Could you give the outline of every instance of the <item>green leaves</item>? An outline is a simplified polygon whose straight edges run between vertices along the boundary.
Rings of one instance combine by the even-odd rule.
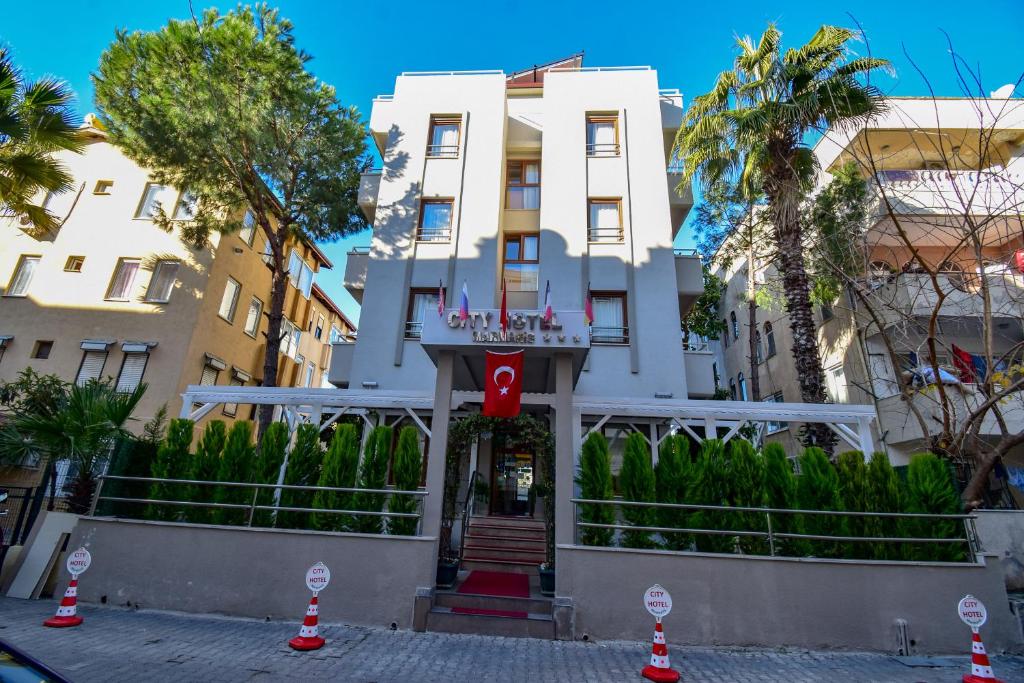
[[[413,491],[419,487],[422,471],[422,462],[417,427],[407,426],[400,430],[398,444],[395,452],[393,470],[396,490]],[[418,504],[415,496],[393,494],[388,503],[388,510],[392,512],[411,513],[416,512]],[[394,534],[411,535],[415,533],[418,521],[413,518],[388,518],[388,533]]]
[[[582,498],[590,500],[611,500],[614,495],[610,458],[607,440],[604,435],[595,431],[590,433],[583,444],[578,479]],[[582,504],[580,508],[580,520],[587,523],[613,524],[615,520],[615,507],[610,505]],[[615,533],[613,529],[582,527],[579,532],[581,543],[585,545],[609,546]]]
[[[622,467],[620,473],[620,483],[623,499],[628,501],[655,502],[655,476],[651,460],[651,453],[642,434],[634,432],[627,437]],[[636,526],[654,526],[656,516],[655,508],[623,505],[621,511],[627,523]],[[649,548],[656,547],[648,531],[624,531],[622,541],[623,546],[633,548]]]
[[[330,445],[325,456],[317,486],[351,488],[355,487],[359,456],[359,437],[355,424],[341,424],[336,428]],[[313,498],[313,507],[319,509],[351,509],[353,494],[339,492],[317,491]],[[317,529],[340,531],[349,530],[354,526],[353,518],[349,515],[313,513],[313,524]]]

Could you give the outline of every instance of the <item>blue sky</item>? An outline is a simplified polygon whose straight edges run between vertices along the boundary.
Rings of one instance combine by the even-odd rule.
[[[892,60],[897,74],[877,81],[888,94],[923,95],[928,89],[913,64],[925,72],[937,96],[961,96],[943,31],[947,32],[956,52],[981,73],[985,93],[1018,78],[1022,69],[1020,33],[1024,18],[1024,4],[1017,0],[988,0],[975,5],[962,2],[930,1],[812,3],[790,0],[769,4],[740,2],[675,3],[590,1],[585,4],[499,0],[469,3],[379,2],[334,2],[295,0],[275,3],[294,24],[298,45],[315,57],[311,67],[319,77],[335,86],[343,103],[356,105],[367,119],[373,96],[392,92],[395,76],[402,71],[454,69],[520,69],[584,50],[587,65],[650,65],[658,70],[661,88],[679,87],[686,100],[709,89],[716,75],[732,62],[734,35],[759,35],[768,21],[777,21],[787,45],[802,43],[823,23],[853,26],[856,18],[870,41],[856,48]],[[169,18],[188,18],[188,0],[107,1],[94,3],[52,2],[42,6],[23,1],[6,3],[0,28],[0,43],[12,49],[15,60],[31,77],[54,75],[67,80],[77,94],[82,115],[92,110],[92,89],[89,77],[117,28],[154,31]],[[346,251],[352,246],[370,243],[366,232],[323,246],[336,268],[322,273],[318,282],[355,321],[359,308],[341,285]],[[197,11],[210,5],[230,10],[235,3],[207,4],[193,3]],[[690,245],[689,231],[683,229],[679,246]]]

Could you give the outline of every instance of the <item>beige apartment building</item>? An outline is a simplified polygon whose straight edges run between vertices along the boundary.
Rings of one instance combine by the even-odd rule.
[[[186,220],[192,215],[187,193],[152,183],[148,174],[108,142],[99,123],[90,115],[82,128],[89,141],[84,153],[59,155],[75,179],[72,192],[45,198],[47,208],[62,220],[59,229],[42,236],[18,220],[3,220],[0,235],[0,380],[12,380],[26,367],[77,382],[110,377],[125,391],[144,381],[149,387],[136,413],[133,428],[138,429],[165,404],[171,417],[179,414],[183,389],[189,384],[255,386],[261,383],[267,319],[263,313],[270,299],[271,269],[263,256],[265,240],[250,220],[238,234],[213,235],[208,246],[197,250],[183,244],[178,228],[165,233],[151,218],[158,204],[175,219]],[[289,252],[290,283],[285,300],[286,336],[282,344],[278,383],[282,386],[322,386],[330,363],[331,343],[354,334],[354,326],[315,282],[318,273],[332,264],[315,245],[296,243]],[[227,405],[209,417],[230,420],[251,418],[251,408]]]
[[[815,307],[818,339],[829,397],[833,403],[874,404],[879,418],[874,426],[876,442],[883,445],[895,465],[907,464],[909,456],[925,447],[925,436],[900,392],[896,373],[928,375],[922,359],[926,354],[928,318],[936,313],[939,333],[937,358],[962,416],[982,400],[979,386],[956,381],[962,375],[953,356],[953,345],[971,355],[983,354],[983,331],[991,329],[993,357],[998,358],[1024,342],[1024,277],[1021,267],[1024,154],[1024,101],[893,98],[888,111],[860,129],[847,132],[830,131],[814,147],[822,171],[817,185],[822,188],[839,168],[853,160],[868,178],[876,172],[881,189],[872,181],[867,244],[873,303],[877,301],[885,336],[897,347],[901,362],[894,368],[879,330],[852,295],[844,293],[831,306]],[[713,268],[727,286],[720,308],[726,331],[712,346],[716,349],[719,384],[736,400],[755,401],[751,387],[750,334],[759,335],[756,369],[761,402],[797,402],[801,400],[790,348],[792,339],[784,303],[758,309],[755,330],[748,317],[747,294],[750,263],[741,257]],[[1011,432],[1024,428],[1024,404],[1019,397],[1005,400],[1002,410]],[[778,422],[767,425],[767,437],[793,447],[798,437],[796,426]],[[780,281],[773,265],[754,262],[754,286],[760,288]],[[912,244],[922,262],[939,270],[938,285],[945,298],[940,305],[930,277],[919,267],[906,243]],[[969,243],[961,244],[968,223],[985,227],[977,230],[982,266]],[[983,277],[990,288],[991,321],[987,326],[980,283]],[[919,400],[926,420],[941,420],[937,404]],[[986,418],[980,436],[996,440],[999,426]],[[1005,460],[1008,466],[1024,464],[1020,452]]]

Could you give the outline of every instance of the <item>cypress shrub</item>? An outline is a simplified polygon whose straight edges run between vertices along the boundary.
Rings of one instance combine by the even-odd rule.
[[[687,502],[687,489],[691,472],[691,464],[689,452],[689,440],[680,434],[666,437],[659,448],[659,461],[655,469],[655,500],[660,503],[682,504]],[[686,528],[688,516],[685,511],[662,508],[656,508],[656,517],[658,526],[673,528]],[[682,533],[663,532],[664,546],[671,550],[689,550],[692,545],[692,537]]]
[[[798,507],[797,496],[797,480],[792,464],[780,443],[767,443],[763,449],[765,473],[765,503],[767,507],[779,509],[794,509]],[[775,513],[771,515],[773,531],[780,533],[801,533],[800,515]],[[806,544],[797,539],[775,539],[776,554],[790,556],[800,556],[809,552]]]
[[[320,469],[323,457],[323,450],[320,442],[318,425],[302,424],[296,430],[294,444],[288,456],[288,464],[286,469],[284,483],[288,485],[303,486],[316,486],[320,473]],[[282,510],[277,513],[275,526],[279,528],[297,528],[306,529],[310,528],[309,513]],[[282,489],[280,500],[280,507],[311,507],[313,497],[309,491]]]
[[[152,470],[161,441],[154,441],[127,436],[118,440],[108,471],[108,475],[147,478],[153,476]],[[109,480],[104,483],[102,492],[104,496],[132,498],[147,498],[153,485],[145,482],[130,482],[115,480]],[[142,508],[136,503],[101,501],[97,507],[97,515],[135,517],[148,514],[148,508]]]
[[[763,458],[754,449],[751,443],[744,439],[734,439],[730,442],[729,473],[729,487],[728,504],[740,507],[764,507],[765,471]],[[737,512],[730,515],[731,528],[741,531],[767,532],[767,525],[765,514],[758,512]],[[747,554],[768,554],[769,546],[766,539],[749,536],[738,536],[737,541],[741,552]]]
[[[604,435],[595,431],[588,436],[582,447],[580,469],[577,482],[580,487],[582,498],[592,500],[611,500],[614,496],[609,452],[607,440]],[[584,505],[580,506],[580,522],[610,524],[615,523],[615,511],[612,505]],[[582,527],[579,534],[582,545],[611,546],[614,534],[614,529]]]
[[[799,458],[801,473],[797,481],[797,500],[801,509],[810,510],[842,510],[838,475],[822,449],[809,446]],[[805,533],[815,535],[843,535],[845,526],[841,517],[822,515],[802,515],[802,525]],[[828,541],[809,541],[815,555],[826,557],[841,557],[842,549],[837,543]]]
[[[390,459],[393,434],[393,427],[380,426],[373,429],[367,442],[359,475],[359,489],[383,489],[387,484],[388,463]],[[355,509],[361,511],[383,511],[386,494],[370,493],[358,493],[355,498]],[[383,518],[375,515],[358,515],[355,521],[355,530],[362,533],[379,534],[383,532]]]
[[[172,419],[169,424],[166,437],[159,447],[152,468],[153,478],[182,479],[187,475],[190,458],[190,448],[193,435],[194,423],[187,419]],[[173,500],[176,495],[183,495],[185,491],[181,485],[161,483],[153,483],[150,489],[149,498],[159,500]],[[145,518],[156,520],[176,520],[181,512],[173,506],[164,505],[149,505],[146,510]]]
[[[873,512],[897,513],[905,511],[904,497],[900,479],[885,453],[875,451],[867,468],[869,510]],[[898,518],[870,518],[868,522],[867,535],[878,537],[900,537],[906,535],[905,523]],[[872,558],[880,560],[902,559],[909,554],[905,543],[880,543],[872,544]]]
[[[280,469],[284,461],[289,439],[288,426],[282,422],[274,422],[268,426],[263,436],[255,463],[255,482],[265,484],[277,484],[280,474]],[[254,520],[254,525],[261,526],[271,526],[273,522],[273,511],[267,510],[260,510],[255,513]],[[260,505],[269,505],[273,503],[275,489],[259,489],[256,502]]]
[[[229,430],[219,465],[217,479],[221,482],[252,482],[254,471],[255,449],[253,442],[252,422],[247,421],[236,421]],[[215,502],[231,504],[248,504],[252,502],[253,490],[243,487],[217,486],[215,494]],[[215,523],[229,525],[245,525],[248,519],[248,511],[244,509],[216,508],[213,516]]]
[[[400,431],[398,442],[395,452],[393,470],[396,490],[416,491],[420,483],[422,471],[422,459],[419,445],[417,428],[408,425]],[[389,498],[388,507],[389,512],[414,513],[418,507],[417,497],[408,495],[393,495]],[[416,518],[388,518],[388,533],[402,535],[414,535],[418,524]]]
[[[328,487],[355,488],[359,454],[359,437],[355,424],[341,424],[335,430],[329,447],[324,457],[317,485]],[[317,491],[313,498],[312,507],[319,509],[351,509],[352,493]],[[338,531],[350,530],[353,525],[353,519],[351,515],[312,513],[312,524],[316,529]]]
[[[205,481],[218,481],[217,474],[222,453],[226,440],[227,428],[222,420],[211,420],[206,426],[190,462],[188,478]],[[189,489],[189,501],[209,503],[213,501],[216,487],[210,486],[193,485]],[[190,507],[185,510],[186,519],[194,523],[209,523],[213,516],[214,508],[206,507]]]
[[[727,479],[729,475],[729,467],[724,452],[724,444],[719,439],[708,439],[702,443],[700,453],[693,467],[693,473],[688,490],[688,502],[692,504],[721,506],[727,504],[726,498],[728,489]],[[700,510],[691,515],[693,528],[712,530],[729,528],[730,520],[729,513]],[[696,549],[703,552],[730,553],[735,550],[734,539],[723,535],[696,534]]]
[[[948,464],[933,453],[923,453],[912,457],[908,468],[907,485],[908,512],[931,514],[959,514],[962,510],[961,501],[956,491]],[[963,524],[958,520],[912,520],[908,525],[913,531],[913,536],[921,538],[963,538]],[[911,559],[926,561],[963,561],[966,557],[966,543],[960,544],[913,544]]]
[[[859,451],[846,451],[837,456],[836,469],[839,480],[841,501],[844,510],[858,512],[870,512],[870,486],[863,453]],[[873,549],[869,543],[861,541],[853,541],[843,544],[843,558],[867,559],[873,556]],[[871,525],[867,517],[845,517],[846,535],[857,537],[869,536]]]
[[[623,499],[629,501],[654,502],[655,494],[655,477],[650,453],[643,435],[635,432],[627,436],[623,462],[620,474],[620,483]],[[623,516],[630,525],[639,526],[653,526],[655,521],[655,508],[623,505],[622,510]],[[626,530],[622,537],[622,546],[632,548],[655,548],[650,532]]]

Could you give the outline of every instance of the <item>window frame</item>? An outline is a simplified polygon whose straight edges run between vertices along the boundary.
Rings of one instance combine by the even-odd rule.
[[[430,117],[425,154],[427,158],[459,158],[461,148],[462,116],[458,114],[432,114]],[[435,129],[439,126],[449,126],[455,125],[457,133],[453,151],[446,151],[451,145],[433,144]]]
[[[432,197],[430,198],[421,198],[418,215],[415,242],[445,243],[451,241],[452,226],[454,215],[454,198],[447,197]],[[440,205],[445,203],[449,208],[449,219],[447,229],[431,229],[437,230],[438,238],[430,238],[424,231],[423,224],[427,205]]]
[[[253,247],[257,226],[254,215],[250,209],[247,209],[243,215],[242,222],[242,226],[239,231],[239,238],[248,246]],[[249,231],[248,238],[243,236],[247,230]],[[251,222],[247,223],[245,219],[250,218]]]
[[[501,273],[508,291],[517,291],[532,292],[539,291],[540,234],[539,232],[509,233],[504,236],[502,246],[502,262]],[[509,264],[518,265],[537,265],[536,271],[538,275],[536,286],[532,289],[523,289],[518,286],[509,288],[508,281],[505,277],[506,269]],[[537,259],[530,259],[522,258],[524,253],[524,238],[535,238]],[[518,243],[519,254],[520,258],[516,259],[507,259],[507,252],[509,243]]]
[[[505,205],[505,210],[514,211],[536,211],[540,210],[540,191],[542,179],[541,170],[541,159],[507,159],[506,164]],[[537,188],[537,207],[530,207],[514,208],[510,206],[510,190],[515,189],[525,189],[528,188]],[[527,164],[536,164],[537,167],[538,179],[536,183],[529,183],[525,182]],[[509,171],[512,166],[518,166],[519,170],[520,182],[516,183],[511,182],[511,175]]]
[[[148,361],[151,354],[147,351],[133,351],[122,353],[122,361],[116,378],[114,384],[115,390],[121,393],[129,393],[134,390],[142,383],[145,372],[148,366]],[[126,364],[130,356],[143,356],[143,364],[142,371],[139,376],[139,381],[132,389],[123,391],[120,389],[121,379]]]
[[[771,321],[766,321],[764,324],[764,333],[766,349],[766,353],[765,360],[769,359],[775,356],[777,352],[776,343],[774,333],[774,327]]]
[[[86,256],[82,255],[69,255],[65,262],[64,269],[63,267],[64,272],[75,273],[81,273],[84,267]],[[77,268],[72,267],[77,263]]]
[[[610,143],[595,143],[585,142],[586,155],[588,158],[609,157],[618,157],[621,153],[619,123],[619,112],[593,112],[585,114],[585,141],[590,139],[589,131],[591,124],[606,123],[610,122],[613,124],[614,136],[613,150],[598,149],[599,145],[603,147]]]
[[[623,325],[621,326],[622,335],[594,335],[594,329],[600,329],[604,327],[608,329],[616,329],[605,326],[590,324],[591,345],[624,346],[628,346],[630,342],[627,292],[620,290],[591,290],[589,293],[592,304],[596,298],[618,298],[621,304]],[[615,340],[605,340],[604,337],[610,338],[614,336]]]
[[[732,337],[734,341],[739,340],[740,335],[738,319],[736,315],[735,311],[730,311],[729,318],[730,328],[732,333]]]
[[[624,225],[622,203],[622,197],[587,197],[587,238],[589,243],[624,243]],[[593,225],[593,206],[598,205],[614,204],[615,204],[618,216],[617,237],[614,239],[603,238],[601,234],[596,233],[597,230],[605,230],[608,228],[598,228]]]
[[[35,340],[33,347],[32,354],[30,358],[34,360],[48,360],[52,351],[54,343],[54,340]],[[46,353],[42,356],[39,354],[44,345],[48,345],[46,348]]]
[[[147,181],[144,186],[143,192],[140,198],[133,216],[134,220],[153,220],[153,214],[143,214],[143,210],[146,205],[147,197],[151,188],[161,188],[155,193],[157,194],[168,189],[168,186],[152,181]],[[155,204],[162,209],[162,204],[158,199],[154,199]]]
[[[176,200],[174,209],[172,213],[171,220],[176,221],[190,221],[195,219],[196,210],[198,205],[198,200],[189,190],[182,190],[178,195]],[[186,200],[191,196],[193,200],[191,203],[192,209],[190,215],[184,216],[178,215],[184,206],[191,206]]]
[[[24,298],[28,296],[28,291],[35,277],[36,273],[41,261],[41,255],[27,254],[22,254],[19,257],[14,270],[4,290],[4,297],[20,298]],[[24,264],[29,261],[34,261],[34,267],[32,272],[21,293],[11,293],[11,289],[21,272]]]
[[[139,272],[141,269],[142,259],[135,257],[119,257],[116,263],[107,288],[104,300],[114,302],[132,302],[131,295],[135,287]],[[127,263],[135,263],[137,266],[133,275],[130,281],[127,285],[125,294],[121,297],[117,297],[113,296],[113,289],[119,275],[121,268]]]
[[[316,312],[316,323],[314,324],[313,335],[316,340],[322,342],[322,337],[326,322],[326,318],[322,313]]]
[[[241,295],[241,283],[228,275],[225,284],[225,289],[218,307],[217,316],[221,319],[232,325],[237,312],[237,305]],[[223,313],[225,295],[227,294],[228,286],[233,283],[235,285],[234,294],[230,309],[229,315],[225,316]]]
[[[100,380],[103,376],[103,370],[109,357],[109,349],[99,350],[101,349],[83,349],[80,362],[75,374],[74,384],[78,386],[84,386],[89,380]],[[90,353],[103,355],[103,360],[96,376],[87,379],[83,383],[81,375],[86,360]]]
[[[785,421],[773,421],[769,420],[765,422],[766,428],[766,435],[772,435],[789,430],[789,423]],[[762,403],[784,403],[784,396],[782,391],[777,391],[761,399]]]
[[[114,185],[114,181],[107,179],[98,179],[94,185],[94,188],[92,194],[102,196],[109,196]]]
[[[264,303],[258,296],[252,295],[250,299],[250,303],[246,315],[246,320],[243,326],[243,333],[254,339],[258,338],[259,329],[264,307]],[[252,306],[253,302],[258,302],[258,306],[253,329],[251,331],[248,329],[249,323],[249,315],[252,310]]]
[[[412,287],[409,291],[403,337],[406,340],[420,340],[422,333],[422,326],[424,321],[419,321],[413,320],[413,315],[417,295],[426,295],[436,297],[439,293],[439,288]],[[440,294],[446,297],[446,288],[440,288]]]
[[[145,302],[163,304],[169,303],[178,279],[177,275],[181,267],[181,261],[178,259],[158,259],[154,267],[144,298]],[[176,267],[173,278],[172,278],[165,298],[157,298],[151,295],[155,283],[157,282],[157,276],[161,269],[168,264],[174,264]]]

